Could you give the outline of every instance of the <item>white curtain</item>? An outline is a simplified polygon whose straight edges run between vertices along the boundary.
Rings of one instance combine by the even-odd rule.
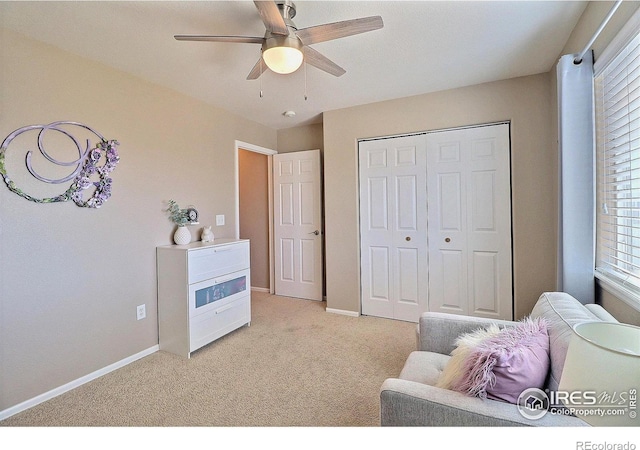
[[[595,189],[594,157],[593,66],[592,52],[587,52],[580,64],[575,64],[574,60],[578,55],[563,55],[557,65],[560,171],[560,194],[558,276],[559,283],[558,290],[569,293],[584,304],[595,302],[594,262],[595,256],[594,207]]]

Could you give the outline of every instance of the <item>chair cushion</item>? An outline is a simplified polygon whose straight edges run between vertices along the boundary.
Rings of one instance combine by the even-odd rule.
[[[400,379],[416,382],[433,386],[436,384],[440,375],[450,358],[450,356],[432,352],[418,351],[414,351],[409,356],[399,376]]]
[[[589,311],[595,315],[601,320],[606,322],[617,323],[618,321],[607,311],[600,305],[596,304],[587,304],[583,306],[585,306]]]

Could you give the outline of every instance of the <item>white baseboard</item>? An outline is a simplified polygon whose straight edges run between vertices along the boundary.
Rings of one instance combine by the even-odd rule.
[[[270,293],[270,289],[269,288],[255,287],[251,287],[251,291],[259,292]]]
[[[357,312],[330,308],[326,308],[326,312],[343,315],[354,317],[358,317],[361,315]]]
[[[159,344],[149,348],[89,374],[58,387],[19,404],[11,407],[0,412],[0,420],[3,420],[14,415],[69,391],[100,377],[125,366],[135,361],[158,351],[159,351]]]

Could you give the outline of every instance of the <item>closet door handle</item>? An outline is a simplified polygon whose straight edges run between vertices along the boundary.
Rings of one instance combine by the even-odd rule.
[[[316,230],[307,234],[312,234],[316,235],[316,236],[320,234],[319,230]]]

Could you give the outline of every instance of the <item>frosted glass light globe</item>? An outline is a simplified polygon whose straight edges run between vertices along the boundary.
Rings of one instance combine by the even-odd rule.
[[[280,74],[288,74],[297,70],[301,65],[303,61],[303,54],[299,49],[290,47],[284,47],[274,47],[266,49],[263,53],[263,58],[267,66],[273,71]]]

